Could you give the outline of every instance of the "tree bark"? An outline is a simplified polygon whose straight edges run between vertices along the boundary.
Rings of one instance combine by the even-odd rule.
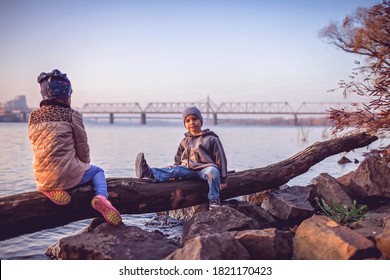
[[[71,203],[66,206],[57,206],[39,192],[35,191],[0,197],[0,240],[45,229],[61,226],[74,221],[101,216],[90,206],[90,201],[94,194],[91,185],[85,185],[68,191],[72,197]],[[315,143],[304,150],[285,160],[268,166],[229,174],[228,179],[228,187],[221,192],[221,199],[225,199],[258,192],[279,187],[295,177],[308,171],[310,167],[333,155],[366,146],[377,140],[377,137],[363,133]],[[134,214],[158,212],[187,207],[207,202],[208,187],[206,182],[201,180],[181,180],[158,183],[132,178],[107,178],[110,199],[114,206],[123,214]]]

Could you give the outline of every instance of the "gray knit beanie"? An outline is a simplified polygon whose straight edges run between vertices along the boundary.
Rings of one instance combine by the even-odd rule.
[[[195,115],[200,119],[202,126],[203,124],[203,118],[201,114],[201,113],[198,108],[194,107],[188,107],[183,111],[182,115],[183,121],[184,122],[187,116],[190,115]]]

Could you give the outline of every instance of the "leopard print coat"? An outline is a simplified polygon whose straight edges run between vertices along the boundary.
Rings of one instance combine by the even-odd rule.
[[[89,167],[90,162],[88,141],[81,114],[68,106],[58,102],[54,102],[46,103],[42,102],[40,108],[36,109],[30,114],[28,126],[28,131],[33,153],[33,167],[37,188],[42,191],[53,189],[69,189],[78,185],[81,180],[84,173]]]

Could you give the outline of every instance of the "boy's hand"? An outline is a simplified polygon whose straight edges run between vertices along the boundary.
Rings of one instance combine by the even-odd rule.
[[[223,183],[225,184],[220,184],[220,188],[219,186],[220,190],[223,190],[227,188],[227,183]]]

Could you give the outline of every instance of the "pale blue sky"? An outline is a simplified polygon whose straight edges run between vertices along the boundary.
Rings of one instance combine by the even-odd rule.
[[[80,108],[85,102],[139,102],[143,104],[153,101],[198,101],[208,96],[217,103],[225,101],[287,101],[294,105],[306,101],[342,101],[342,94],[330,94],[327,90],[337,87],[337,82],[348,77],[352,70],[356,57],[338,50],[318,37],[318,31],[332,21],[339,22],[358,7],[368,7],[381,1],[363,0],[294,0],[207,0],[186,1],[172,0],[53,1],[1,0],[0,5],[0,102],[4,102],[18,95],[26,95],[29,107],[36,107],[41,99],[36,79],[40,72],[47,72],[56,68],[68,74],[74,88],[73,105]]]

